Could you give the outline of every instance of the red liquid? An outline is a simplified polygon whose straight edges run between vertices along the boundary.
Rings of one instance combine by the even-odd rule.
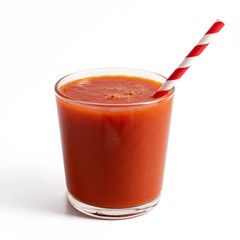
[[[159,89],[160,84],[151,80],[134,77],[116,76],[106,76],[102,77],[93,77],[68,83],[61,87],[59,92],[69,98],[87,102],[93,102],[111,105],[112,106],[89,106],[83,103],[77,103],[57,96],[57,100],[62,141],[67,186],[68,190],[77,200],[90,205],[109,208],[121,208],[137,206],[147,203],[159,196],[162,188],[165,160],[171,113],[172,97],[154,104],[131,106],[115,106],[110,104],[124,104],[150,101],[154,101],[152,96]]]

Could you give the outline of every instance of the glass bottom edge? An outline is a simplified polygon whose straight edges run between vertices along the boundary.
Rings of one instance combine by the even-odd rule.
[[[160,194],[158,197],[151,201],[145,204],[138,206],[127,208],[105,208],[93,206],[84,203],[80,201],[75,198],[68,192],[67,194],[70,202],[72,206],[80,212],[86,215],[96,218],[114,220],[126,219],[140,216],[147,213],[151,210],[157,205],[160,200]]]

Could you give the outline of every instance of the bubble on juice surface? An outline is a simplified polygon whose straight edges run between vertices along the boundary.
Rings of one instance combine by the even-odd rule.
[[[120,98],[114,95],[109,95],[111,96],[107,96],[107,99],[112,100],[114,100]]]
[[[139,97],[143,96],[145,91],[144,87],[136,85],[131,86],[131,89],[130,89],[127,87],[122,86],[124,87],[111,88],[107,89],[112,93],[107,96],[107,99],[111,100],[124,99],[130,101],[132,97]]]
[[[129,97],[125,96],[123,96],[114,94],[112,95],[108,95],[107,94],[106,99],[111,100],[129,100]]]

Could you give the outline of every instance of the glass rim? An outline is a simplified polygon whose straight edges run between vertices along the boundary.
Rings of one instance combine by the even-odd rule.
[[[80,74],[87,74],[88,78],[90,76],[112,76],[116,75],[120,76],[123,75],[139,77],[144,77],[140,75],[143,74],[150,74],[150,75],[164,79],[166,81],[167,78],[162,75],[155,72],[139,69],[135,68],[117,67],[107,67],[103,68],[96,68],[78,71],[68,74],[59,79],[55,84],[54,88],[56,96],[61,99],[70,103],[72,103],[80,105],[85,105],[103,107],[127,107],[144,105],[148,105],[161,102],[168,99],[169,98],[173,95],[175,91],[175,87],[172,87],[167,94],[158,98],[151,100],[153,101],[148,101],[129,103],[100,103],[88,101],[77,100],[69,97],[65,95],[59,91],[60,87],[64,85],[66,83],[61,84],[63,81],[72,76]],[[72,78],[69,82],[74,80],[81,79],[81,77],[76,77],[77,78]],[[98,74],[91,74],[91,72],[98,72]],[[152,80],[155,80],[150,77],[145,77],[149,79]],[[115,72],[114,74],[110,73],[107,71],[111,72],[111,71]],[[127,72],[128,70],[128,74],[122,72]],[[101,72],[106,72],[107,73],[103,73]]]

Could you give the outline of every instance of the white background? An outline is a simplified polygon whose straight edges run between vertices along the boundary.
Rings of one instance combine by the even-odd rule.
[[[189,0],[174,1],[140,0],[75,0],[42,1],[22,0],[1,0],[0,5],[0,239],[65,239],[172,239],[232,239],[240,239],[240,115],[239,73],[240,37],[240,9],[237,0],[220,1],[216,0],[193,1]],[[148,214],[137,218],[119,221],[105,221],[86,217],[74,210],[67,201],[57,116],[53,86],[56,81],[64,75],[79,70],[101,67],[132,67],[158,72],[166,76],[171,73],[218,17],[227,24],[177,84],[173,111],[168,153],[162,197],[158,206]]]

